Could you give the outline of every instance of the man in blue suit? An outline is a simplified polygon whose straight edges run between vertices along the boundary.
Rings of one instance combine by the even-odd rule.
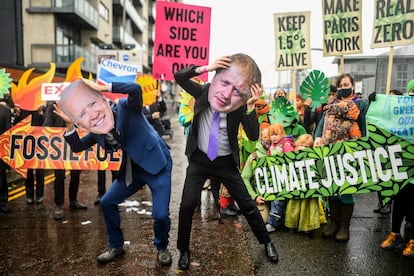
[[[66,121],[68,130],[65,134],[65,138],[74,152],[83,151],[97,143],[110,152],[122,149],[123,155],[118,177],[114,180],[110,188],[101,199],[100,203],[103,213],[108,235],[108,247],[105,252],[98,256],[97,261],[103,263],[111,261],[120,255],[124,254],[123,246],[124,242],[122,231],[120,227],[120,215],[117,205],[147,184],[151,190],[153,203],[152,214],[154,221],[154,243],[158,251],[157,258],[161,265],[170,265],[172,261],[171,255],[167,248],[171,222],[169,216],[169,207],[171,191],[171,177],[172,161],[169,149],[163,140],[149,123],[142,112],[143,103],[141,86],[134,83],[114,83],[107,85],[100,85],[86,79],[82,79],[73,83],[65,89],[61,96],[60,104],[56,105],[56,113]],[[103,97],[100,91],[109,91],[128,94],[127,98],[120,99],[115,108],[111,109],[109,101]],[[80,139],[74,125],[88,130],[89,134]]]

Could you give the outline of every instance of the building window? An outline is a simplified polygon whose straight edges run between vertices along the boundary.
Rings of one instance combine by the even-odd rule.
[[[396,89],[400,90],[401,91],[405,91],[406,89],[406,85],[408,78],[408,64],[404,63],[406,64],[398,64],[397,67],[397,74],[396,85]]]
[[[366,64],[361,64],[360,62],[357,66],[357,72],[366,72]]]
[[[106,21],[108,22],[109,20],[109,11],[107,7],[101,2],[99,4],[99,13],[102,18]]]
[[[378,73],[379,83],[377,90],[377,94],[378,93],[384,94],[386,89],[387,71],[387,64],[386,62],[382,62],[380,61]]]

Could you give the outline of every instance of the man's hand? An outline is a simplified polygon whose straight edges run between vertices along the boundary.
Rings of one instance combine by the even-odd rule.
[[[256,201],[256,203],[260,205],[260,204],[264,204],[265,202],[265,201],[264,197],[260,196],[258,196],[255,201]]]
[[[207,71],[214,71],[220,68],[221,68],[225,69],[230,67],[232,61],[230,57],[226,56],[216,59],[214,63],[208,65],[207,67]]]
[[[160,112],[154,112],[153,114],[152,112],[152,117],[153,119],[157,119],[160,118]]]
[[[99,84],[95,82],[84,78],[80,78],[82,82],[94,90],[102,92],[104,91],[108,91],[108,86],[104,84]]]
[[[257,84],[252,85],[251,90],[251,96],[247,101],[247,106],[248,110],[251,110],[255,108],[255,103],[262,95],[264,91],[264,90],[263,86],[256,83]]]
[[[57,102],[54,104],[54,108],[53,112],[65,121],[67,128],[70,132],[74,127],[74,125],[72,121],[63,111],[61,107],[59,102]]]

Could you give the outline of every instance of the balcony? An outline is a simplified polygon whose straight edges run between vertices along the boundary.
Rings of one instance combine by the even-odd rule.
[[[31,64],[28,66],[39,68],[47,68],[50,66],[50,62],[54,62],[57,68],[66,68],[70,66],[73,62],[75,60],[80,57],[84,57],[84,61],[82,63],[82,69],[89,72],[96,73],[97,71],[97,58],[96,54],[92,54],[87,50],[77,45],[67,45],[45,44],[31,44]]]
[[[141,45],[129,34],[126,32],[122,26],[113,26],[113,42],[120,48],[122,48],[122,45],[129,44],[133,44],[135,45],[135,49],[142,49]]]
[[[30,0],[29,9],[28,7],[27,12],[32,13],[54,13],[64,18],[76,26],[80,29],[85,30],[97,30],[99,25],[98,12],[88,1],[84,0],[51,0],[47,1],[37,0]]]
[[[131,20],[134,24],[136,29],[142,34],[146,26],[146,23],[138,13],[135,7],[130,1],[131,0],[113,0],[113,11],[114,15],[121,17],[122,17],[124,8],[126,13]]]

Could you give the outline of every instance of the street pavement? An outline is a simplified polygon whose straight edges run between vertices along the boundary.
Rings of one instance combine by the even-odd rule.
[[[390,230],[390,215],[375,214],[373,210],[377,204],[377,195],[373,193],[356,196],[355,209],[351,223],[351,234],[349,242],[341,243],[321,238],[321,231],[317,231],[312,239],[307,235],[278,231],[270,234],[281,258],[277,264],[272,264],[266,260],[263,245],[259,244],[242,216],[225,218],[224,224],[219,224],[210,191],[204,190],[202,196],[202,203],[194,218],[191,246],[191,265],[188,271],[180,271],[177,265],[179,254],[176,245],[179,205],[187,161],[184,155],[185,139],[183,128],[178,124],[176,116],[172,116],[174,135],[172,139],[165,137],[166,142],[170,145],[173,159],[173,168],[171,205],[171,218],[172,222],[169,248],[173,256],[172,266],[162,267],[156,263],[156,252],[152,239],[153,234],[150,213],[151,194],[148,188],[142,189],[128,199],[127,206],[120,206],[122,226],[125,239],[126,254],[107,264],[97,264],[96,258],[106,246],[107,237],[100,206],[92,204],[97,195],[97,171],[82,171],[78,200],[88,206],[88,210],[73,210],[69,208],[68,188],[65,192],[64,220],[58,221],[53,220],[54,206],[53,184],[45,186],[45,199],[43,204],[28,205],[24,195],[9,202],[12,212],[8,214],[0,214],[0,275],[211,275],[414,275],[414,258],[408,258],[401,255],[401,250],[387,251],[381,249],[380,244]],[[107,173],[107,188],[111,184],[109,171]],[[69,176],[64,184],[68,187]]]

